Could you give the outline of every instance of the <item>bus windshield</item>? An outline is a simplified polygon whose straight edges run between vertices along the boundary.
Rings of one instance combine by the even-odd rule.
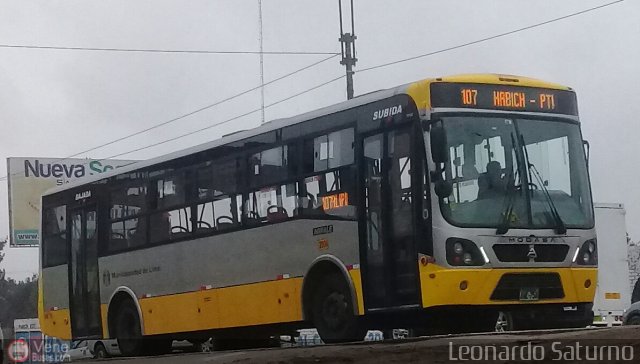
[[[446,219],[454,225],[468,227],[550,228],[557,228],[559,224],[569,228],[591,228],[593,224],[591,195],[582,140],[578,124],[547,119],[473,116],[441,117],[447,140],[448,160],[442,171],[442,179],[452,187],[452,193],[447,197],[440,197],[441,210]]]

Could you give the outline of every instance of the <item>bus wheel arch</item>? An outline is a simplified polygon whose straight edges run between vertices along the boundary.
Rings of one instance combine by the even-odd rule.
[[[362,320],[358,315],[357,301],[354,286],[344,265],[334,257],[326,257],[326,259],[318,259],[311,267],[305,277],[302,290],[304,319],[312,323],[316,328],[322,340],[326,343],[333,343],[363,340],[366,333]]]
[[[144,335],[144,329],[142,312],[138,301],[132,290],[126,287],[119,287],[112,295],[107,308],[107,321],[109,337],[117,339],[120,350],[123,355],[134,356],[142,354],[145,348],[143,339]]]
[[[107,308],[107,317],[108,337],[113,338],[114,333],[115,333],[113,325],[115,324],[114,319],[117,311],[123,303],[130,301],[135,307],[137,311],[140,324],[140,332],[144,334],[144,327],[142,310],[134,292],[130,288],[122,286],[117,288],[111,295]]]
[[[302,292],[301,296],[303,320],[308,321],[312,320],[312,307],[311,303],[313,299],[313,295],[321,283],[323,278],[330,274],[336,274],[341,275],[349,288],[354,315],[358,315],[358,303],[355,288],[352,280],[345,265],[337,257],[330,255],[323,255],[314,260],[304,277],[302,287]]]

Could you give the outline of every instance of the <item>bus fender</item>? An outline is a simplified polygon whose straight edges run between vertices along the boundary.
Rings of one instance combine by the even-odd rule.
[[[322,264],[329,263],[339,270],[347,283],[351,294],[352,306],[354,311],[354,315],[358,315],[359,311],[358,302],[354,284],[349,274],[345,264],[340,259],[333,255],[329,254],[318,256],[311,264],[304,275],[301,292],[302,311],[303,320],[308,320],[307,310],[304,306],[306,301],[304,300],[306,291],[309,285],[313,284],[308,278],[315,268]]]
[[[109,330],[109,318],[110,320],[109,314],[111,311],[111,306],[113,302],[115,297],[120,293],[124,293],[124,294],[128,295],[133,302],[137,310],[139,316],[140,328],[142,334],[144,335],[144,324],[141,307],[135,294],[129,287],[123,286],[118,286],[114,291],[109,298],[109,302],[107,306],[107,331],[108,337],[112,338]]]

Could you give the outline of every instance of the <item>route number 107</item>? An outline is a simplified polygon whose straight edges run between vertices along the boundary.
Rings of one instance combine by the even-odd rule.
[[[461,91],[462,103],[463,105],[467,105],[476,106],[477,104],[477,90],[475,89],[462,89]]]

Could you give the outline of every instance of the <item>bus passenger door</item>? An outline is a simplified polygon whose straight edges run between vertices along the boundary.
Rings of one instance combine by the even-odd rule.
[[[87,337],[101,337],[102,333],[100,307],[98,264],[98,254],[97,215],[95,206],[72,210],[70,218],[71,236],[69,273],[70,285],[70,301],[72,334],[74,338]]]
[[[364,138],[361,150],[363,154],[361,166],[364,170],[362,174],[364,190],[364,207],[361,218],[364,234],[362,263],[363,267],[363,285],[366,309],[371,310],[419,304],[419,291],[417,257],[415,237],[415,213],[413,205],[414,199],[411,172],[411,152],[412,136],[409,128],[405,128],[376,134]]]

